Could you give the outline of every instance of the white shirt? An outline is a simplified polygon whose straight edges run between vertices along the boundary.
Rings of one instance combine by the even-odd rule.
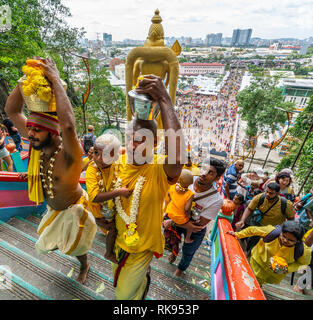
[[[216,217],[223,204],[223,200],[219,192],[216,193],[204,198],[196,201],[196,206],[199,211],[201,216],[209,220],[215,220]],[[194,186],[193,184],[188,188],[195,194],[194,198],[200,197],[203,195],[208,194],[218,189],[213,186],[210,189],[203,192],[195,192],[194,190]],[[196,181],[195,180],[199,177],[194,177],[194,182]]]

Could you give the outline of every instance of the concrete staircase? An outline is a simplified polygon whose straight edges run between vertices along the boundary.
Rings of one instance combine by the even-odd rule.
[[[62,254],[59,250],[40,256],[36,251],[34,246],[38,236],[36,231],[41,218],[37,215],[31,215],[24,219],[16,216],[6,223],[0,220],[0,266],[7,266],[12,273],[0,270],[0,300],[36,300],[40,299],[63,300],[114,300],[113,276],[110,262],[103,257],[105,250],[105,236],[102,232],[97,233],[91,249],[88,254],[88,259],[91,266],[86,283],[82,285],[75,280],[79,269],[79,263],[76,258]],[[210,259],[208,247],[203,245],[196,254],[190,267],[182,279],[173,276],[176,265],[170,265],[167,260],[168,252],[164,251],[164,256],[159,259],[153,258],[151,274],[151,284],[147,299],[154,300],[199,300],[210,299],[210,288],[203,288],[199,282],[206,280],[210,283]]]
[[[82,285],[75,280],[79,269],[79,264],[76,258],[65,255],[57,250],[46,255],[39,255],[36,251],[34,246],[38,236],[36,231],[41,217],[34,214],[25,218],[15,217],[6,223],[1,221],[0,222],[0,300],[114,300],[113,276],[110,262],[103,257],[105,250],[105,234],[97,232],[93,245],[88,254],[88,259],[91,266],[86,283]],[[210,252],[207,245],[203,244],[196,253],[191,265],[182,278],[172,276],[181,255],[173,265],[169,264],[167,259],[169,254],[166,250],[160,259],[153,258],[151,274],[151,284],[147,299],[152,300],[208,300],[210,296],[210,286],[205,288],[200,284],[206,280],[210,285]],[[278,285],[264,285],[263,290],[268,300],[313,300],[313,290],[307,291],[306,295],[299,294],[293,291],[290,282],[291,274]],[[294,284],[300,275],[296,273]],[[1,268],[2,266],[7,266],[4,272]]]

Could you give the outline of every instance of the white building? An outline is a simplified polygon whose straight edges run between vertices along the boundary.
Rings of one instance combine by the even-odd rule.
[[[121,63],[123,64],[116,65],[115,68],[115,74],[118,79],[125,81],[125,64]]]
[[[313,80],[311,79],[282,79],[281,83],[280,84],[283,88],[284,101],[288,101],[296,103],[295,104],[296,110],[300,112],[304,110],[308,103],[310,98],[313,94]]]
[[[225,69],[226,64],[214,63],[181,63],[180,65],[180,69],[179,71],[180,75],[201,75],[213,73],[218,74],[223,74]]]

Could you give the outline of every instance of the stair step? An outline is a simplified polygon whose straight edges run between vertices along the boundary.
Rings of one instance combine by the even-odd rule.
[[[148,297],[154,299],[169,299],[173,300],[182,299],[198,299],[200,294],[205,294],[205,298],[207,298],[207,291],[203,288],[189,283],[186,280],[177,278],[176,280],[169,278],[172,274],[167,274],[163,271],[155,270],[152,264],[152,281]],[[106,279],[105,286],[114,294],[112,283],[113,281],[112,277],[105,276],[112,273],[111,268],[111,263],[105,259],[102,255],[104,251],[104,247],[99,249],[102,250],[102,254],[90,250],[88,254],[89,260],[92,266],[91,271],[97,272],[98,281],[104,280],[98,277],[106,278]],[[29,245],[31,250],[34,250],[34,243],[37,237],[37,225],[20,217],[10,220],[10,227],[14,229],[13,225],[26,237],[32,241]],[[44,255],[40,255],[40,257],[45,256],[50,256],[50,258],[56,259],[56,255],[63,255],[63,263],[67,263],[67,268],[69,268],[67,258],[68,256],[62,254],[58,251]],[[90,286],[89,280],[90,276],[88,274],[86,285]],[[61,265],[62,261],[58,258],[59,265]],[[22,242],[22,239],[17,239],[17,242]],[[95,243],[92,249],[96,249],[96,245]],[[74,263],[78,263],[75,258],[70,258],[75,259]],[[96,271],[100,269],[103,273]],[[113,295],[110,299],[114,299]],[[25,236],[26,233],[30,234]]]
[[[0,285],[0,300],[52,300],[52,298],[46,295],[40,290],[31,285],[18,276],[13,273],[7,268],[0,268],[0,274],[1,278]]]
[[[201,254],[199,259],[198,250],[194,256],[190,266],[186,271],[186,274],[191,276],[189,278],[191,283],[193,278],[198,278],[199,281],[210,278],[210,260],[209,251],[205,247],[204,251],[208,253],[204,260]],[[166,267],[168,269],[173,272],[175,271],[177,265],[175,263],[171,266],[168,262],[168,257],[170,253],[164,249],[163,256],[157,260],[153,259],[153,264],[160,265],[159,267],[162,268]],[[37,228],[40,220],[39,216],[34,214],[28,217],[25,222],[30,224],[33,228]],[[97,232],[94,242],[94,244],[105,244],[105,235],[101,232]],[[180,249],[180,252],[176,260],[177,263],[180,259],[182,254]],[[22,221],[24,218],[16,217]],[[99,250],[94,250],[97,251]]]
[[[210,251],[208,246],[204,243],[199,247],[199,248],[196,253],[196,255],[199,255],[201,262],[201,256],[204,261],[204,263],[207,263],[206,259],[210,259]],[[35,213],[30,215],[25,219],[27,220],[34,223],[34,224],[39,225],[40,221],[42,217],[38,214]],[[102,231],[98,232],[97,233],[95,239],[101,241],[105,236]]]
[[[270,291],[278,294],[285,297],[285,300],[313,300],[313,297],[305,295],[303,295],[292,290],[292,288],[290,288],[286,287],[282,282],[278,285],[272,284],[267,284],[262,286],[263,291],[266,292]]]
[[[0,240],[0,258],[2,261],[6,261],[6,265],[8,265],[14,274],[28,280],[34,287],[39,288],[48,296],[57,300],[70,300],[74,299],[85,300],[102,300],[105,298],[97,294],[88,288],[82,285],[76,281],[66,276],[49,265],[43,262],[14,246],[1,239]]]
[[[189,267],[186,271],[185,279],[178,278],[172,275],[176,269],[176,264],[170,265],[168,262],[167,258],[170,254],[166,251],[164,251],[164,257],[157,259],[153,259],[151,266],[153,271],[158,271],[162,273],[161,269],[162,270],[166,269],[165,272],[167,272],[166,276],[171,278],[175,278],[179,282],[182,282],[199,290],[203,293],[207,295],[207,290],[200,285],[196,285],[199,281],[204,280],[210,280],[210,260],[208,255],[207,257],[208,261],[202,260],[198,258],[196,254],[193,260],[193,266]],[[105,235],[101,232],[97,232],[93,245],[92,249],[96,252],[103,254],[105,249]],[[32,227],[37,229],[40,219],[37,215],[31,215],[26,219],[16,217],[17,219],[26,223],[29,223]],[[176,260],[177,262],[181,256],[181,251]],[[201,261],[205,267],[200,265]],[[175,284],[179,286],[179,283]]]
[[[0,222],[0,230],[2,235],[5,235],[7,241],[10,241],[10,243],[17,246],[24,251],[53,267],[61,273],[66,275],[73,270],[73,274],[78,274],[79,270],[80,264],[76,258],[69,256],[65,255],[58,251],[54,251],[47,254],[43,255],[38,254],[35,248],[35,243],[38,239],[12,226],[2,222]],[[103,274],[98,272],[91,266],[85,285],[94,290],[102,283],[105,285],[106,289],[111,288],[110,290],[106,290],[106,299],[114,299],[114,293],[112,285],[113,279]]]

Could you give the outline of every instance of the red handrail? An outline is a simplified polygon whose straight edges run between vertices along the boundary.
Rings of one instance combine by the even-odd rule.
[[[223,256],[224,263],[229,292],[230,300],[267,300],[258,282],[240,245],[238,240],[230,234],[226,234],[227,231],[233,231],[231,224],[227,219],[219,218],[218,221],[218,227]]]
[[[15,172],[12,172],[0,171],[0,183],[1,181],[10,182],[26,182],[29,180],[27,179],[22,179],[19,177],[19,173]],[[81,177],[79,180],[79,183],[84,184],[86,183],[86,181],[85,177]]]

